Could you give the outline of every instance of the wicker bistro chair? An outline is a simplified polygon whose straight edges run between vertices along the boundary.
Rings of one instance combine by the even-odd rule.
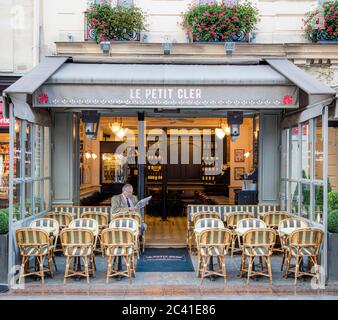
[[[224,281],[226,284],[226,263],[225,258],[228,252],[231,242],[231,238],[232,234],[231,231],[225,228],[207,228],[200,233],[198,243],[199,241],[198,268],[198,276],[201,276],[201,285],[205,277],[215,275],[224,277]],[[219,267],[219,271],[208,270],[211,258],[215,258],[213,257],[217,257]]]
[[[317,261],[317,257],[323,240],[324,232],[319,228],[304,228],[298,229],[292,232],[289,237],[286,245],[287,249],[286,268],[285,276],[287,279],[289,271],[295,273],[295,279],[294,284],[296,284],[299,277],[306,275],[316,277],[317,283],[318,285],[320,281],[320,274],[318,265]],[[314,272],[312,271],[312,267],[310,271],[299,270],[305,256],[309,258],[310,268],[313,264]],[[291,259],[294,258],[295,262],[295,267],[290,268]]]
[[[233,253],[236,252],[242,251],[242,245],[241,240],[245,232],[251,229],[263,228],[267,227],[265,223],[262,220],[254,218],[247,218],[238,221],[236,228],[233,232],[232,241],[231,251],[231,255],[233,258]],[[238,244],[238,248],[235,248],[236,241],[237,239]]]
[[[84,228],[88,229],[92,231],[94,236],[94,250],[96,249],[99,232],[99,228],[98,223],[96,220],[89,218],[80,218],[74,220],[69,224],[69,228]]]
[[[87,218],[96,220],[98,225],[99,232],[98,233],[98,241],[97,246],[98,244],[100,245],[100,249],[98,250],[96,246],[94,249],[95,250],[99,251],[102,253],[102,257],[104,254],[101,245],[101,236],[103,229],[107,228],[108,226],[108,214],[106,213],[99,212],[93,211],[89,211],[81,214],[81,218],[83,219],[87,219]]]
[[[243,236],[243,245],[241,267],[240,276],[242,277],[244,272],[247,272],[247,285],[251,277],[257,275],[268,276],[272,284],[271,258],[272,252],[276,237],[276,231],[270,228],[259,228],[257,229],[252,229],[245,232]],[[263,263],[261,260],[261,270],[259,271],[253,270],[253,266],[256,257],[258,257],[265,260],[266,264],[266,269],[264,269]],[[248,267],[246,267],[246,263],[248,260]]]
[[[192,217],[190,223],[188,220],[187,236],[187,240],[189,251],[192,255],[193,251],[193,248],[195,240],[195,235],[194,230],[196,222],[201,219],[208,218],[221,219],[221,217],[219,213],[215,212],[196,212]]]
[[[286,218],[288,219],[281,220],[278,227],[278,232],[281,244],[281,247],[283,251],[283,257],[281,265],[281,271],[283,271],[284,265],[286,259],[287,253],[287,249],[288,249],[286,245],[287,239],[290,234],[297,229],[310,227],[310,222],[300,218]]]
[[[235,230],[237,227],[238,222],[243,219],[254,218],[254,217],[253,213],[247,212],[235,212],[228,214],[226,218],[226,222],[227,228],[229,228],[232,232],[233,233],[232,238],[232,245],[233,243],[235,244],[237,236],[235,232]],[[233,250],[231,250],[232,252],[231,256],[233,257]],[[233,246],[234,245],[230,246],[233,247]]]
[[[85,276],[89,284],[89,278],[90,272],[94,277],[95,275],[94,244],[95,238],[93,231],[87,228],[79,228],[65,228],[61,231],[60,236],[64,254],[66,258],[66,267],[64,277],[64,283],[66,283],[68,277],[79,276]],[[84,270],[81,270],[81,258],[84,265]],[[73,266],[71,270],[70,264],[73,259]]]
[[[59,234],[62,229],[68,227],[68,226],[73,219],[73,216],[69,213],[63,213],[55,212],[51,212],[46,215],[45,218],[53,219],[57,221],[59,225]],[[61,244],[60,238],[58,237],[54,251],[55,252],[62,252],[63,250]]]
[[[56,219],[45,218],[41,218],[39,219],[33,220],[30,225],[31,228],[40,228],[46,231],[49,235],[50,243],[52,246],[52,259],[54,264],[55,270],[57,272],[57,268],[54,255],[54,251],[55,251],[58,239],[59,233],[59,224]]]
[[[275,211],[277,212],[266,212],[263,216],[262,218],[268,228],[274,228],[272,229],[278,230],[279,225],[280,221],[290,218],[289,214],[285,212],[281,212]],[[283,252],[282,245],[281,247],[281,242],[278,231],[277,234],[275,246],[273,250],[275,252]]]
[[[130,218],[122,218],[120,219],[115,219],[110,222],[109,227],[110,228],[124,228],[128,229],[132,231],[134,235],[134,252],[139,259],[140,246],[139,243],[139,226],[138,222],[134,219]]]
[[[196,251],[198,256],[199,254],[199,238],[200,234],[204,229],[209,228],[224,228],[224,224],[222,220],[215,218],[205,218],[197,221],[194,230],[195,235]]]
[[[146,241],[146,230],[143,230],[143,234],[141,231],[142,221],[142,217],[138,211],[129,211],[124,210],[122,211],[117,213],[113,215],[112,220],[123,218],[128,218],[135,219],[137,222],[139,226],[139,237],[141,238],[142,246],[142,252],[144,252],[145,245]]]
[[[50,242],[50,240],[48,232],[40,228],[33,228],[30,227],[26,228],[18,228],[16,231],[16,240],[20,251],[21,259],[21,265],[19,279],[19,283],[21,283],[22,278],[32,275],[36,275],[41,277],[42,283],[44,283],[44,273],[49,272],[51,276],[53,276],[52,267],[52,262],[53,246]],[[30,271],[29,261],[33,256],[35,260],[34,271]],[[44,261],[46,257],[48,261],[48,267],[44,268]]]
[[[102,231],[102,242],[105,253],[108,259],[108,266],[107,271],[106,282],[108,283],[110,277],[119,276],[126,276],[129,278],[129,282],[131,283],[133,274],[135,276],[134,253],[134,234],[132,231],[125,228],[109,228]],[[120,258],[119,257],[123,258],[127,269],[125,270],[117,270],[113,268],[116,258]]]

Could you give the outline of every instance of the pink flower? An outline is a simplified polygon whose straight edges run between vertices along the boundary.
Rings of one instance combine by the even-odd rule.
[[[293,98],[291,95],[286,95],[283,97],[283,101],[284,105],[288,105],[292,104]]]
[[[38,95],[38,100],[39,104],[47,104],[49,99],[48,94],[44,93]]]

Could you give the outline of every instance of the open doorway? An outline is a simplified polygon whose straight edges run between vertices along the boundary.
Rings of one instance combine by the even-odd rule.
[[[188,204],[256,204],[258,197],[257,193],[259,124],[258,114],[251,114],[244,117],[238,137],[234,142],[230,136],[226,118],[205,118],[150,116],[145,118],[146,148],[145,179],[144,188],[146,196],[151,195],[152,199],[145,211],[145,220],[148,225],[147,236],[149,245],[177,245],[186,243],[186,208]],[[89,139],[84,133],[84,123],[80,123],[80,141],[81,205],[110,205],[112,195],[121,193],[123,184],[128,183],[133,185],[134,191],[137,195],[139,170],[138,163],[138,117],[117,117],[102,116],[100,122],[99,132],[95,140]],[[243,188],[251,192],[251,198],[242,199],[241,192]],[[120,148],[129,139],[134,139],[128,147]],[[242,181],[244,177],[250,178],[246,182]],[[166,146],[161,149],[164,141]]]

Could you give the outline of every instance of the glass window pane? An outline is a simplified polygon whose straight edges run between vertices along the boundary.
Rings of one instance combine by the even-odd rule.
[[[44,177],[49,177],[50,175],[50,128],[46,127],[44,129]]]
[[[315,169],[314,167],[315,173],[315,179],[320,180],[324,179],[323,178],[323,145],[322,126],[322,117],[319,117],[315,119],[315,164]]]
[[[35,210],[35,214],[37,214],[42,211],[42,204],[41,200],[42,196],[42,190],[41,185],[42,187],[42,181],[35,181],[34,184],[34,200]]]
[[[301,178],[306,179],[310,179],[310,168],[311,152],[311,148],[310,127],[309,122],[305,122],[307,123],[302,124],[301,129],[302,134],[301,135],[301,141],[302,147],[301,151],[302,155],[301,162],[302,170],[302,174]]]
[[[20,120],[15,120],[15,127],[14,146],[14,177],[18,177],[16,178],[22,177],[21,166],[21,141],[20,139],[22,127],[22,121]]]
[[[292,127],[291,132],[291,178],[294,179],[298,179],[298,172],[299,156],[299,152],[298,133],[298,127]]]
[[[50,206],[51,202],[50,201],[50,181],[51,180],[48,179],[44,180],[44,210],[49,211],[51,209]]]
[[[280,202],[281,210],[283,211],[287,211],[287,205],[288,187],[288,182],[284,180],[281,181],[280,196]]]
[[[26,132],[25,151],[25,177],[31,177],[32,175],[32,166],[31,168],[32,160],[32,126],[31,124],[27,124],[26,128]]]
[[[7,133],[0,133],[0,208],[8,208],[9,206],[9,134]]]
[[[301,210],[301,217],[304,218],[310,219],[310,195],[311,197],[310,190],[310,185],[308,184],[302,184],[301,187],[302,188],[301,201],[302,205]]]
[[[34,142],[35,157],[34,162],[34,174],[35,178],[40,178],[42,174],[41,165],[42,167],[42,151],[43,153],[42,146],[43,148],[42,143],[43,142],[42,137],[43,131],[43,127],[39,126],[40,125],[35,125],[35,130],[34,137],[35,135]]]
[[[323,223],[323,186],[314,185],[315,191],[315,200],[314,217],[314,221],[318,222],[319,223]]]
[[[28,182],[26,183],[25,184],[25,218],[28,217],[29,217],[33,214],[32,201],[32,195],[33,197],[32,190],[32,182]]]
[[[289,162],[289,129],[286,129],[282,131],[282,141],[281,168],[281,178],[288,178]]]
[[[291,212],[297,214],[298,214],[299,210],[298,209],[299,202],[298,201],[298,192],[299,194],[298,187],[298,183],[296,182],[291,182]]]
[[[13,211],[13,221],[17,221],[21,220],[21,196],[22,192],[23,184],[15,184],[13,187],[13,199],[14,197],[13,206],[14,210]]]

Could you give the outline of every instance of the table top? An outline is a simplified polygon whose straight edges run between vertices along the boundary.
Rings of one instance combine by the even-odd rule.
[[[235,229],[235,233],[241,236],[244,235],[245,232],[252,229],[257,229],[260,227],[249,227],[245,228],[237,228]],[[261,228],[263,228],[262,226]]]
[[[59,231],[59,229],[54,227],[50,227],[41,226],[37,227],[33,227],[35,228],[42,229],[46,231],[49,235],[52,234],[53,234],[54,237],[58,235]]]
[[[281,228],[279,231],[280,233],[285,235],[289,235],[294,231],[300,228],[294,227],[290,227],[288,228]]]

